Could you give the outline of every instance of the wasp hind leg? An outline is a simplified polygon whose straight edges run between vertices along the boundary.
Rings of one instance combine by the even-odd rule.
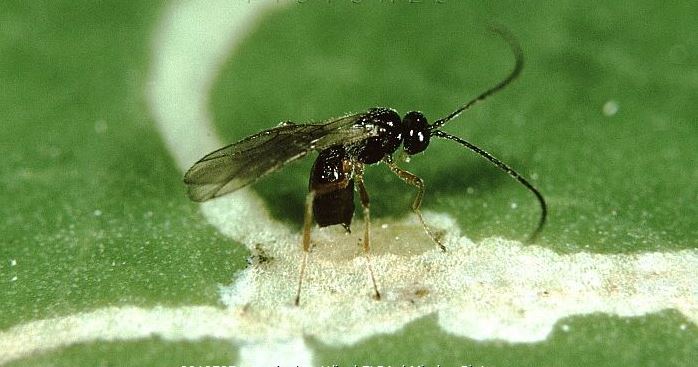
[[[306,197],[302,243],[303,255],[300,266],[298,285],[294,304],[299,307],[301,290],[305,271],[307,264],[310,247],[310,238],[313,220],[313,203],[315,195],[315,191],[311,190]]]
[[[381,296],[377,286],[373,271],[371,266],[370,255],[370,211],[369,206],[370,203],[368,193],[365,187],[363,177],[363,172],[362,168],[357,168],[355,174],[355,178],[358,185],[362,207],[363,207],[364,227],[363,249],[367,262],[367,266],[372,284],[374,289],[374,297],[376,300],[380,300]]]

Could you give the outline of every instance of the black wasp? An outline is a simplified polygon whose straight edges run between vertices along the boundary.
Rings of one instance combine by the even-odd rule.
[[[354,190],[358,191],[365,221],[363,244],[364,253],[368,258],[370,246],[370,227],[369,196],[364,184],[364,166],[383,162],[399,177],[416,188],[417,194],[412,205],[427,234],[443,251],[447,250],[425,223],[420,208],[425,189],[424,180],[398,166],[391,156],[401,147],[408,156],[425,151],[433,137],[455,141],[483,157],[510,175],[535,195],[541,207],[541,214],[537,227],[529,239],[534,239],[542,229],[546,219],[546,203],[539,191],[513,169],[482,149],[460,138],[439,130],[446,123],[474,105],[504,88],[520,74],[523,66],[523,54],[517,42],[505,31],[494,29],[509,45],[515,57],[515,67],[505,79],[448,115],[430,124],[421,112],[410,111],[401,119],[395,110],[383,107],[370,109],[366,112],[344,116],[316,124],[297,124],[286,122],[210,153],[194,164],[185,174],[184,181],[188,186],[188,196],[195,201],[202,202],[237,190],[313,151],[320,152],[311,170],[304,220],[302,243],[303,253],[295,302],[299,305],[302,282],[310,248],[310,235],[313,219],[322,227],[339,224],[349,230],[354,211]],[[376,299],[381,298],[369,263],[369,270]]]

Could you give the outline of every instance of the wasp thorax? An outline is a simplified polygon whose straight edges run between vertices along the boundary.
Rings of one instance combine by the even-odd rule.
[[[387,108],[375,108],[370,110],[358,123],[372,124],[378,127],[380,132],[378,136],[370,137],[360,143],[357,147],[357,156],[362,163],[371,164],[378,162],[385,156],[394,152],[399,146],[402,141],[402,134],[403,130],[400,123],[400,118],[395,110]]]
[[[430,137],[429,129],[429,125],[426,119],[422,113],[414,111],[407,113],[403,119],[404,133],[403,147],[406,153],[411,155],[424,151],[428,145]]]

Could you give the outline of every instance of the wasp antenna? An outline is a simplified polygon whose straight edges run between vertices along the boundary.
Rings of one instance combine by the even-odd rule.
[[[528,242],[533,242],[542,230],[546,221],[547,213],[547,205],[541,193],[522,176],[510,167],[489,153],[469,142],[462,139],[439,130],[432,131],[430,135],[454,141],[462,145],[483,157],[511,176],[533,193],[539,202],[541,209],[541,216],[537,227],[528,239]]]
[[[508,76],[493,87],[487,90],[465,104],[447,116],[434,122],[429,128],[431,131],[441,127],[464,111],[467,110],[477,103],[483,100],[503,89],[515,79],[516,79],[523,69],[524,62],[523,53],[519,44],[515,37],[503,27],[491,26],[490,30],[500,36],[506,41],[515,57],[515,64],[513,69]]]

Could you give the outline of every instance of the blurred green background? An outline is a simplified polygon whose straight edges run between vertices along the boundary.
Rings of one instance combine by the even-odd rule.
[[[445,130],[481,146],[532,179],[550,202],[550,220],[538,244],[562,252],[625,253],[695,249],[698,232],[698,121],[698,40],[695,23],[698,7],[695,2],[559,2],[356,1],[302,1],[267,15],[224,67],[212,93],[211,109],[224,140],[231,142],[282,121],[315,121],[376,106],[390,106],[402,113],[420,109],[431,121],[443,116],[505,76],[514,61],[505,43],[485,30],[492,23],[505,25],[520,40],[527,61],[522,77],[503,92],[451,122]],[[0,330],[29,321],[114,305],[218,305],[217,284],[227,284],[245,264],[246,249],[215,232],[185,196],[180,174],[156,131],[144,98],[153,34],[166,2],[3,1],[0,5],[0,106],[5,121],[0,140]],[[319,363],[483,365],[691,365],[698,360],[698,330],[675,311],[630,320],[600,315],[571,318],[569,334],[557,329],[547,341],[531,344],[484,343],[445,335],[429,317],[396,334],[377,337],[348,348],[331,348],[311,339]],[[476,239],[494,236],[522,239],[534,228],[539,208],[530,193],[474,155],[449,142],[436,142],[405,166],[427,181],[424,209],[452,214],[466,235]],[[182,364],[177,355],[188,356],[197,364],[229,363],[235,352],[228,342],[168,343],[156,338],[139,342],[98,342],[67,348],[17,362],[28,365],[67,365],[79,360],[106,364],[123,362],[129,354],[148,365]],[[254,186],[276,218],[299,229],[311,158],[264,179]],[[408,216],[413,191],[382,167],[368,169],[367,182],[375,218]],[[618,105],[616,114],[604,113],[604,105]]]

